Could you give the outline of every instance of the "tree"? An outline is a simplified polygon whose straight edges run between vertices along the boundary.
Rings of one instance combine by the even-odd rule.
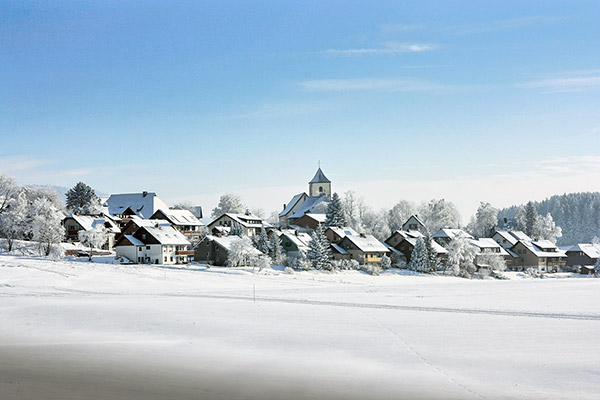
[[[103,225],[99,225],[93,229],[87,230],[82,230],[78,232],[79,241],[84,245],[90,247],[90,251],[88,255],[88,261],[92,262],[92,254],[94,248],[99,248],[107,242],[109,235],[106,229]]]
[[[447,274],[456,276],[469,277],[476,271],[475,260],[477,251],[475,247],[470,243],[469,239],[461,235],[457,235],[450,243],[448,249],[449,250],[448,261],[446,269]]]
[[[253,252],[254,248],[251,241],[247,236],[244,236],[237,240],[230,246],[229,252],[228,250],[227,266],[231,267],[246,266],[251,264],[251,256]]]
[[[470,232],[470,233],[476,237],[490,237],[495,226],[496,226],[498,219],[498,209],[494,208],[490,203],[485,202],[481,202],[474,218],[470,223],[467,228]]]
[[[29,232],[31,228],[27,221],[27,213],[28,211],[27,204],[24,193],[20,192],[20,193],[12,195],[5,204],[5,208],[3,212],[0,213],[0,235],[7,240],[7,249],[9,252],[13,250],[14,241],[18,239],[24,239],[25,235]]]
[[[525,233],[529,236],[535,240],[539,240],[539,216],[535,207],[534,203],[530,201],[527,204],[525,208]]]
[[[328,203],[326,214],[327,216],[325,222],[325,227],[342,227],[346,226],[346,220],[344,215],[342,202],[340,198],[336,192],[332,196],[331,202]]]
[[[389,228],[391,232],[401,229],[402,225],[411,217],[409,216],[415,215],[417,212],[415,205],[411,202],[406,200],[400,200],[392,209],[388,211],[388,215],[387,220],[388,220]]]
[[[515,215],[516,228],[517,230],[525,232],[526,230],[526,212],[525,207],[522,205],[517,208],[516,217]]]
[[[415,245],[412,251],[410,260],[408,266],[409,269],[414,271],[421,272],[426,272],[428,268],[428,261],[427,252],[423,238],[419,237],[416,241]]]
[[[264,254],[269,254],[268,237],[265,229],[262,225],[260,232],[256,245],[256,248]]]
[[[436,252],[433,247],[433,241],[431,236],[428,231],[423,239],[425,248],[426,260],[426,267],[425,272],[433,273],[439,269],[439,264]]]
[[[392,265],[391,260],[387,255],[383,255],[383,256],[379,264],[380,268],[383,269],[387,269],[391,268]]]
[[[100,208],[99,205],[99,200],[94,191],[91,187],[82,182],[78,182],[75,186],[67,191],[65,195],[66,197],[66,207],[76,214],[91,214],[98,213]]]
[[[309,243],[309,249],[307,253],[307,258],[312,264],[313,268],[317,269],[332,270],[332,265],[330,261],[331,255],[330,245],[324,233],[323,227],[320,223],[316,230],[311,235],[311,239]]]
[[[196,209],[193,203],[189,201],[182,201],[173,205],[171,208],[177,210],[186,210],[190,212],[194,215],[196,215]]]
[[[19,190],[19,188],[16,182],[13,178],[6,175],[0,173],[0,214],[4,212],[7,208],[10,200],[14,197]]]
[[[486,265],[493,271],[497,271],[501,272],[506,270],[506,262],[503,256],[499,254],[486,253],[484,254],[480,254],[477,258],[478,264],[482,265]]]
[[[346,191],[342,200],[342,208],[344,215],[345,220],[347,225],[359,232],[362,232],[363,230],[362,216],[364,213],[366,206],[362,197],[357,197],[355,191]]]
[[[244,212],[246,210],[246,206],[244,205],[240,196],[235,194],[230,193],[226,193],[220,197],[218,205],[212,211],[212,217],[216,218],[220,216],[225,213],[235,213],[239,214]]]
[[[35,201],[32,208],[33,210],[32,233],[33,240],[38,242],[39,249],[43,256],[49,256],[54,248],[59,244],[64,236],[64,229],[61,224],[62,216],[59,210],[47,199],[42,198]]]
[[[459,228],[461,219],[459,212],[454,204],[443,199],[438,200],[434,199],[427,203],[422,203],[419,209],[419,216],[429,231],[434,233],[443,228]]]
[[[539,239],[544,240],[548,240],[552,242],[552,243],[556,243],[557,239],[562,236],[562,231],[561,227],[556,226],[551,214],[549,212],[545,217],[538,216],[537,221],[537,225],[536,230],[539,235]]]
[[[270,246],[271,250],[270,254],[274,264],[277,265],[282,265],[284,261],[284,256],[283,251],[281,245],[280,239],[274,231],[271,236],[270,242]]]
[[[369,207],[363,212],[362,217],[362,221],[364,233],[370,234],[376,237],[378,240],[383,241],[389,237],[391,233],[387,219],[387,211],[382,208],[379,212],[371,210]]]
[[[235,235],[240,237],[245,236],[244,231],[242,225],[238,222],[234,221],[231,226],[230,229],[228,236],[232,236]]]

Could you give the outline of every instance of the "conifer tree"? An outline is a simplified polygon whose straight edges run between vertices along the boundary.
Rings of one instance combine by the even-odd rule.
[[[535,240],[539,239],[539,216],[536,209],[534,203],[530,201],[527,204],[525,208],[525,233],[533,239]]]
[[[311,235],[311,240],[309,243],[309,249],[307,253],[307,257],[315,269],[321,269],[330,270],[332,269],[330,244],[325,236],[323,228],[321,224],[319,224],[316,230]]]
[[[412,252],[408,268],[414,271],[421,272],[426,272],[428,264],[428,260],[426,247],[423,238],[419,237],[416,241],[415,245]]]
[[[276,234],[277,233],[273,232],[270,241],[271,247],[270,251],[271,250],[270,254],[273,261],[273,264],[277,265],[281,265],[283,263],[284,257],[283,251],[281,246],[280,239]]]
[[[424,239],[424,243],[426,258],[426,268],[424,272],[434,272],[439,269],[439,265],[436,252],[433,247],[432,238],[428,231]]]
[[[265,229],[262,225],[261,230],[259,236],[256,243],[256,248],[264,254],[269,254],[268,237]]]
[[[240,237],[244,236],[244,233],[243,228],[239,222],[234,221],[231,226],[230,229],[228,236],[230,236],[235,235]]]
[[[325,227],[342,227],[346,226],[346,221],[341,200],[337,193],[334,193],[332,197],[331,202],[328,203],[328,207],[326,212],[326,216]]]
[[[75,186],[67,191],[65,195],[66,197],[66,205],[74,214],[91,214],[99,212],[99,201],[93,189],[89,186],[82,182],[78,182]]]

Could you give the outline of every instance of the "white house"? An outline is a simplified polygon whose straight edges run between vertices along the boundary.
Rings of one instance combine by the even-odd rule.
[[[214,220],[207,226],[210,232],[215,234],[223,228],[229,228],[228,231],[233,227],[237,226],[241,227],[243,234],[251,237],[255,235],[259,235],[262,227],[266,225],[260,217],[253,215],[249,212],[243,214],[227,213],[223,214]]]
[[[183,264],[189,262],[188,256],[193,255],[193,251],[189,250],[190,242],[186,239],[184,235],[169,225],[157,224],[150,226],[143,226],[139,228],[132,234],[121,235],[115,246],[115,249],[117,257],[124,257],[134,262],[142,264]]]

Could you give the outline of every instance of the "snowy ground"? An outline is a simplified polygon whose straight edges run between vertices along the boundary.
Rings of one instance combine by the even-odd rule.
[[[106,263],[88,263],[83,259],[52,261],[23,256],[0,255],[0,399],[297,399],[402,399],[598,398],[600,390],[600,280],[560,274],[563,279],[528,279],[513,273],[510,280],[469,280],[446,277],[415,276],[405,272],[386,272],[377,277],[355,272],[330,274],[311,272],[288,274],[278,270],[256,273],[251,270],[197,266],[177,267],[108,264],[111,258],[97,259]]]

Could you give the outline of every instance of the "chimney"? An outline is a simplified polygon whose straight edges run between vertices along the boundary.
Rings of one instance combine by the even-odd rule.
[[[364,233],[360,233],[360,237],[365,238],[366,238],[366,234]]]
[[[250,210],[248,209],[246,209],[245,215],[250,216],[251,214]]]
[[[142,194],[143,197],[146,197],[148,193],[147,191],[143,191]]]
[[[285,210],[286,206],[285,202],[283,205],[283,210]]]

